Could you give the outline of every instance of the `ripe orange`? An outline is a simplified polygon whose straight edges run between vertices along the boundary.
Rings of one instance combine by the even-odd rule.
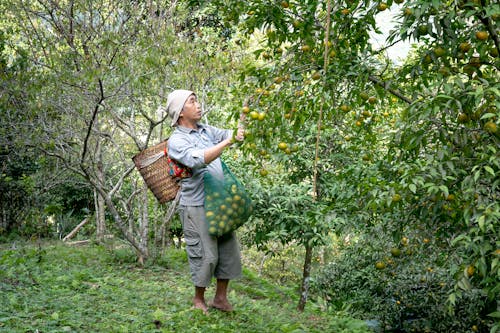
[[[466,270],[466,273],[468,277],[470,277],[474,275],[475,271],[475,267],[471,265],[469,265]]]
[[[487,31],[477,31],[475,34],[476,38],[482,41],[484,41],[488,39],[489,35]]]
[[[303,45],[301,48],[302,51],[305,52],[309,52],[310,50],[310,46],[308,45]]]
[[[377,7],[379,11],[385,11],[388,7],[388,5],[386,3],[382,2],[377,6],[379,7]]]
[[[492,134],[496,134],[498,130],[497,127],[496,123],[493,122],[493,121],[489,121],[485,123],[484,128],[485,131]]]
[[[250,108],[248,106],[244,106],[242,110],[243,113],[246,114],[250,112]]]
[[[259,118],[259,113],[255,111],[251,111],[249,114],[251,119],[256,120]]]

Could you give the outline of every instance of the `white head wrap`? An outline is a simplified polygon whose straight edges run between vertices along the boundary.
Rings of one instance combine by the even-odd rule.
[[[171,126],[175,126],[179,118],[179,116],[186,101],[194,92],[187,90],[173,90],[168,96],[167,101],[167,105],[166,107],[168,114],[172,120]]]

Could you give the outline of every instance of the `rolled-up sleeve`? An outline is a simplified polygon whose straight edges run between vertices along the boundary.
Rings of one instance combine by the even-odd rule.
[[[221,129],[211,126],[207,126],[209,131],[211,132],[213,137],[215,141],[214,143],[218,143],[231,137],[232,137],[233,133],[233,131],[228,129]]]
[[[204,148],[197,149],[191,144],[187,138],[182,137],[173,135],[168,141],[168,155],[173,159],[190,168],[195,169],[207,166],[204,161]]]

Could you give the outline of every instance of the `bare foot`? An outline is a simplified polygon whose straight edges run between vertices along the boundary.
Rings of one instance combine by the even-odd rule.
[[[203,300],[200,300],[195,298],[194,300],[193,298],[193,307],[196,309],[201,309],[204,314],[208,314],[208,308],[206,304]]]
[[[217,299],[213,298],[215,299],[209,304],[209,306],[221,311],[227,312],[231,312],[233,311],[233,307],[232,306],[227,299],[221,300]]]

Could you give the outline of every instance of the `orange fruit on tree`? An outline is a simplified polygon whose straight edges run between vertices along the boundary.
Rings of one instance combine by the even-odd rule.
[[[248,106],[244,106],[242,110],[242,111],[244,114],[248,114],[250,112],[250,108]]]
[[[377,102],[377,98],[374,96],[372,96],[368,98],[368,102],[371,104],[375,104]]]
[[[305,52],[309,52],[310,50],[310,46],[308,45],[303,45],[301,48],[302,51]]]
[[[284,142],[280,142],[278,145],[278,147],[280,150],[284,150],[287,149],[288,145]]]
[[[496,123],[493,122],[493,121],[489,121],[484,124],[484,130],[489,133],[492,134],[496,134],[498,130],[497,127]]]
[[[424,35],[428,34],[428,26],[426,25],[421,25],[418,27],[418,31],[420,35]]]
[[[446,50],[442,47],[439,46],[434,49],[434,52],[437,57],[441,57],[445,55],[446,54]]]
[[[491,57],[495,58],[499,57],[499,52],[497,48],[493,46],[493,47],[490,48],[489,53]]]
[[[471,49],[471,44],[467,42],[464,42],[459,44],[459,48],[462,52],[466,53],[467,52]]]
[[[487,31],[477,31],[475,34],[476,38],[482,41],[484,41],[488,39],[489,35]]]
[[[391,252],[391,255],[395,257],[399,257],[401,254],[401,250],[398,248],[392,248],[390,252]]]
[[[471,265],[469,265],[468,267],[467,265],[466,272],[467,276],[470,277],[474,275],[475,271],[475,267]]]
[[[351,107],[347,105],[344,104],[340,106],[340,110],[344,112],[347,112],[351,110]]]
[[[312,79],[315,80],[319,80],[321,77],[321,73],[317,72],[316,72],[312,74]]]
[[[285,8],[289,8],[289,3],[286,1],[282,1],[281,4],[282,7]]]
[[[264,177],[268,175],[268,171],[267,170],[263,168],[263,169],[260,170],[259,173],[262,177]]]
[[[350,13],[350,9],[346,8],[345,8],[341,10],[341,13],[344,15],[348,15]]]
[[[400,194],[397,193],[393,195],[392,198],[392,202],[396,202],[396,203],[401,201],[402,198]]]
[[[251,119],[256,120],[259,118],[259,113],[255,111],[251,111],[250,113],[249,111],[249,115]]]
[[[385,11],[388,7],[388,5],[386,3],[382,2],[377,6],[377,7],[379,11]]]
[[[379,261],[375,263],[375,267],[380,270],[384,269],[386,268],[386,264],[384,262],[380,261]]]
[[[469,117],[465,112],[464,114],[463,112],[459,114],[457,119],[459,123],[467,123],[469,121]]]

